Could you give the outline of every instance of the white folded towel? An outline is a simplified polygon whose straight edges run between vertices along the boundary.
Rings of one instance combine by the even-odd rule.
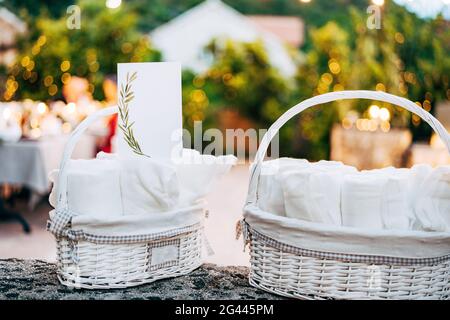
[[[179,205],[182,206],[194,204],[206,196],[211,189],[215,181],[216,181],[230,170],[232,166],[236,164],[237,158],[231,155],[223,156],[201,155],[198,151],[189,149],[183,149],[182,159],[176,165],[176,174],[178,179],[180,191]]]
[[[308,161],[303,159],[283,158],[263,162],[261,169],[261,174],[259,179],[258,192],[258,207],[262,210],[281,216],[286,216],[285,203],[282,186],[280,180],[282,173],[293,169],[301,169],[310,165]]]
[[[385,174],[367,173],[360,172],[358,173],[345,176],[342,186],[341,202],[342,222],[344,226],[363,228],[383,229],[382,212],[382,191],[388,179]]]
[[[423,164],[415,165],[409,170],[408,195],[408,200],[407,198],[408,205],[408,209],[413,217],[411,228],[413,230],[417,230],[424,231],[423,227],[416,213],[416,202],[420,199],[419,195],[423,194],[423,182],[434,169],[429,165]]]
[[[330,171],[322,170],[318,167],[311,166],[302,170],[286,171],[282,176],[282,184],[285,202],[286,216],[292,218],[309,221],[337,225],[341,225],[342,223],[340,208],[341,184],[343,173],[338,171]]]
[[[427,175],[416,194],[416,199],[414,203],[414,210],[417,221],[417,226],[421,229],[427,231],[450,231],[450,166],[442,166],[433,170]]]
[[[69,208],[80,214],[87,214],[95,217],[107,215],[115,216],[120,215],[136,215],[165,212],[197,203],[209,192],[214,181],[229,170],[238,160],[233,156],[226,156],[218,157],[202,155],[195,151],[185,149],[181,163],[165,164],[154,159],[139,156],[123,159],[114,154],[99,153],[96,159],[90,160],[70,160],[67,170],[68,176],[68,196]],[[52,206],[56,207],[56,197],[58,170],[54,170],[49,177],[54,184],[49,200]]]
[[[361,191],[355,190],[355,200],[360,203],[362,213],[360,219],[354,220],[347,217],[347,219],[343,218],[344,226],[348,223],[352,226],[359,227],[407,230],[412,230],[415,219],[411,204],[411,196],[417,188],[417,180],[416,173],[417,169],[408,169],[402,168],[386,167],[386,168],[370,170],[363,170],[358,173],[359,181],[356,185],[363,185]],[[351,204],[351,194],[346,190],[345,195],[343,194],[343,217],[350,213],[344,211],[348,209]]]
[[[388,176],[385,184],[382,189],[381,196],[382,205],[381,208],[381,215],[383,223],[383,228],[386,229],[411,230],[414,217],[409,205],[408,200],[409,174],[404,174],[407,172],[398,171],[395,173]]]
[[[124,159],[120,159],[121,168],[120,173],[120,184],[122,199],[123,211],[124,215],[134,215],[165,212],[171,210],[177,205],[179,194],[178,183],[175,166],[164,164],[153,159],[141,156],[133,156],[135,157]]]
[[[77,214],[83,214],[90,215],[94,217],[121,216],[123,211],[121,198],[120,183],[120,166],[118,162],[113,160],[106,160],[94,159],[92,160],[69,160],[67,167],[67,202],[69,210]],[[58,172],[60,170],[55,170],[50,173],[50,181],[55,183],[49,198],[50,204],[56,208],[56,199]]]
[[[345,165],[342,162],[321,160],[315,163],[311,163],[304,159],[282,158],[273,160],[267,161],[262,164],[261,174],[258,189],[258,205],[262,210],[282,216],[287,216],[286,201],[286,194],[282,185],[285,184],[284,177],[287,172],[293,173],[297,171],[302,172],[306,167],[316,172],[325,172],[331,170],[343,173],[352,173],[358,170],[353,167]],[[293,185],[287,187],[289,196],[293,199],[290,204],[290,209],[291,213],[288,216],[295,217],[299,219],[312,219],[309,215],[294,213],[300,207],[307,206],[312,206],[312,204],[301,204],[302,200],[302,196],[293,194]],[[337,221],[339,220],[333,219],[329,221]],[[290,183],[294,183],[292,178]],[[322,218],[321,221],[328,220]],[[293,201],[296,203],[294,207]],[[335,205],[339,206],[339,202]],[[333,212],[332,216],[336,215]]]

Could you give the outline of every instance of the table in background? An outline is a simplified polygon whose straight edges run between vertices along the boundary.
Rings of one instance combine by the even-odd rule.
[[[48,137],[37,140],[21,140],[17,142],[10,142],[0,143],[0,184],[7,184],[23,186],[29,188],[32,192],[32,196],[30,199],[30,207],[33,208],[42,197],[48,194],[51,186],[48,177],[49,173],[53,170],[59,168],[60,163],[65,144],[67,141],[68,135]],[[87,159],[95,157],[96,145],[96,136],[90,135],[84,135],[76,147],[74,153],[73,158],[80,159]]]

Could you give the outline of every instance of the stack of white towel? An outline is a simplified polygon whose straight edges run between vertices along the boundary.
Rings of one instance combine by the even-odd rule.
[[[450,166],[445,166],[434,169],[427,165],[417,165],[409,169],[398,169],[391,167],[382,169],[358,171],[356,168],[332,161],[320,161],[314,164],[304,160],[283,158],[263,163],[258,190],[258,205],[262,210],[291,218],[328,224],[362,228],[437,231],[450,231]]]
[[[173,164],[162,163],[153,159],[140,156],[129,159],[121,159],[113,154],[99,153],[96,159],[90,160],[70,160],[67,169],[67,196],[68,208],[76,214],[85,214],[100,218],[157,213],[165,212],[193,205],[205,197],[210,190],[214,181],[229,171],[237,159],[233,156],[222,156],[218,157],[203,155],[194,150],[184,149],[183,157]],[[50,174],[50,180],[54,183],[50,199],[51,206],[56,207],[57,184],[59,171],[56,170]]]

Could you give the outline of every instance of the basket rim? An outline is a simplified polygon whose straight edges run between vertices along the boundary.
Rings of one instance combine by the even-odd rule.
[[[244,207],[244,219],[252,228],[261,233],[280,242],[296,247],[326,252],[338,252],[343,254],[374,255],[413,258],[432,258],[450,255],[450,232],[434,232],[407,230],[380,230],[331,225],[324,224],[280,216],[262,210],[255,204],[249,204]]]
[[[68,224],[59,224],[58,232],[63,232],[63,229],[68,229],[74,233],[78,233],[82,232],[93,237],[101,237],[105,238],[118,237],[142,237],[146,235],[158,233],[164,233],[176,229],[185,228],[197,224],[202,224],[205,217],[205,212],[207,211],[206,202],[201,202],[191,206],[182,207],[163,213],[150,213],[143,215],[130,215],[98,217],[84,214],[77,214],[72,211],[54,209],[49,213],[50,219],[48,224],[48,228],[51,232],[51,224],[58,226],[58,219],[66,218]],[[67,228],[70,224],[70,228]]]
[[[98,235],[84,232],[83,230],[77,230],[70,228],[65,229],[62,235],[57,236],[58,239],[66,239],[74,241],[83,241],[95,244],[135,244],[153,242],[167,241],[177,239],[191,233],[202,231],[204,228],[203,222],[193,224],[183,227],[169,229],[161,232],[152,232],[144,234],[119,236],[115,235]]]

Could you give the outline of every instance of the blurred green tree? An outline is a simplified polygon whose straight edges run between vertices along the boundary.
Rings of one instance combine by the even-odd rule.
[[[299,68],[296,79],[298,89],[295,96],[297,101],[301,101],[316,95],[332,91],[338,91],[343,90],[349,85],[351,74],[350,40],[346,31],[334,22],[329,22],[322,27],[311,30],[310,38],[312,43],[311,48],[305,54],[305,61]],[[329,136],[332,125],[339,117],[338,112],[341,108],[336,108],[336,103],[329,106],[321,106],[306,110],[299,117],[295,139],[295,154],[312,160],[327,159],[329,155]],[[337,103],[342,106],[346,101]]]
[[[19,46],[21,54],[16,64],[9,71],[9,75],[4,96],[4,100],[28,98],[42,100],[61,98],[61,89],[63,84],[69,80],[71,76],[78,76],[88,79],[90,84],[90,90],[96,99],[103,99],[103,92],[100,87],[105,76],[109,74],[115,74],[117,63],[124,62],[155,61],[160,60],[160,54],[151,48],[149,39],[136,30],[137,22],[137,15],[124,4],[119,8],[113,10],[106,8],[102,0],[89,1],[85,0],[80,0],[76,3],[80,6],[82,12],[80,29],[69,29],[66,24],[66,16],[55,20],[47,16],[38,17],[26,38],[19,40]]]
[[[3,0],[1,4],[21,17],[21,18],[32,19],[39,16],[44,12],[49,16],[54,18],[58,18],[66,12],[68,6],[74,4],[74,0],[42,0],[38,1],[32,0]]]
[[[449,22],[441,17],[433,19],[421,19],[393,1],[386,1],[382,9],[382,29],[370,30],[366,25],[368,0],[343,0],[329,1],[315,0],[309,3],[301,3],[297,0],[222,0],[244,14],[263,14],[299,16],[304,20],[306,29],[305,45],[300,49],[305,53],[305,63],[300,68],[294,84],[282,78],[264,59],[263,49],[256,44],[232,44],[228,47],[211,44],[209,50],[216,61],[208,73],[197,75],[187,71],[183,75],[183,88],[185,126],[189,128],[195,119],[206,120],[212,127],[220,108],[232,108],[255,122],[255,126],[268,127],[288,106],[320,93],[345,89],[377,89],[405,96],[421,105],[425,109],[433,112],[436,101],[450,99],[449,79],[450,71],[450,33]],[[78,1],[83,10],[82,30],[68,30],[65,26],[66,8],[70,3],[65,0],[58,1],[4,0],[3,4],[31,22],[29,37],[20,43],[21,57],[16,67],[9,71],[10,78],[7,84],[10,99],[28,97],[39,99],[55,98],[60,96],[61,78],[64,73],[86,77],[93,83],[95,97],[102,98],[98,86],[105,74],[115,73],[115,64],[120,61],[157,60],[160,55],[149,47],[146,39],[138,32],[147,32],[203,1],[201,0],[143,0],[123,1],[119,9],[111,10],[106,8],[103,0]],[[327,158],[329,131],[333,123],[341,118],[351,108],[364,112],[371,101],[348,101],[328,107],[316,108],[305,113],[298,124],[288,126],[286,139],[292,139],[294,155],[308,156],[313,159]],[[416,117],[412,117],[411,126],[415,139],[427,139],[432,131]],[[409,118],[408,114],[388,106],[395,113],[394,122],[403,125]],[[42,83],[47,75],[51,75],[58,90],[54,96],[49,95],[49,87]],[[70,68],[66,73],[61,71],[62,61],[69,61]]]
[[[235,42],[231,40],[221,41],[215,40],[207,48],[207,52],[213,56],[213,63],[207,72],[195,76],[192,72],[185,72],[183,87],[184,87],[184,106],[183,110],[186,128],[192,128],[194,120],[205,120],[204,127],[213,124],[217,125],[217,121],[221,110],[234,110],[241,116],[249,120],[255,128],[267,128],[290,106],[293,84],[282,77],[276,68],[271,65],[265,51],[264,46],[261,42]],[[292,132],[287,129],[282,132],[284,142],[288,142]],[[289,142],[285,146],[289,148]]]
[[[422,19],[398,6],[389,3],[386,8],[386,30],[391,41],[395,43],[398,54],[403,64],[400,73],[400,84],[404,86],[405,95],[428,111],[434,112],[435,105],[440,101],[450,100],[449,78],[450,72],[450,22],[439,15],[434,19]],[[417,116],[412,116],[411,129],[416,140],[428,139],[433,130]]]
[[[312,28],[309,33],[309,42],[305,62],[299,69],[297,78],[298,88],[297,99],[302,100],[311,96],[331,91],[364,89],[369,90],[379,90],[403,96],[415,101],[428,111],[432,111],[433,104],[437,101],[450,98],[449,85],[449,61],[450,43],[448,22],[439,17],[432,20],[423,20],[408,12],[402,7],[390,3],[384,8],[382,29],[369,29],[366,24],[367,15],[353,6],[350,10],[349,20],[354,29],[349,31],[335,22],[330,22],[319,28]],[[329,135],[332,124],[343,118],[350,109],[357,110],[362,116],[372,102],[350,100],[337,103],[330,107],[324,107],[306,111],[300,118],[298,145],[296,149],[299,155],[315,159],[326,158],[329,153]],[[420,119],[404,110],[378,101],[378,105],[388,108],[393,116],[391,125],[404,127],[408,126],[410,117],[415,139],[428,139],[431,129],[426,125],[422,125]],[[435,36],[430,40],[430,33]]]

